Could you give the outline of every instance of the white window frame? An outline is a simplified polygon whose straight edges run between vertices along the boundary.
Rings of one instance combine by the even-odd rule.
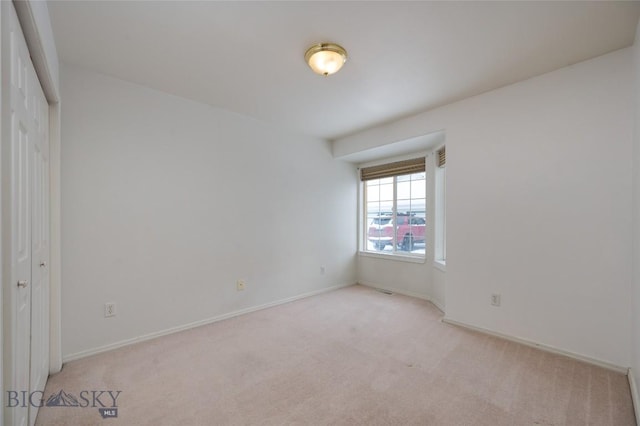
[[[434,150],[433,165],[435,171],[434,176],[434,254],[434,266],[442,271],[446,271],[446,163],[444,167],[438,167],[438,157],[437,152],[446,146],[443,145]]]
[[[384,252],[372,251],[367,249],[367,229],[368,223],[366,205],[366,182],[359,181],[359,216],[360,220],[358,225],[359,255],[365,257],[370,257],[400,261],[414,263],[426,263],[428,250],[426,248],[424,253],[410,253],[396,250],[392,252]],[[428,162],[430,155],[425,152],[384,159],[359,165],[358,168],[380,165],[393,162],[407,160],[424,157],[427,165],[425,172],[425,192],[426,212],[428,213],[429,209],[430,187],[431,182]],[[428,221],[428,214],[425,218],[425,240],[427,247],[430,240],[431,242],[430,233],[431,228]],[[394,176],[393,195],[393,211],[397,213],[397,180]]]

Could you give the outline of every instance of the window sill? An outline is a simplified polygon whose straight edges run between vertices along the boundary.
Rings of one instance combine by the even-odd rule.
[[[446,272],[446,261],[444,260],[434,260],[434,267],[439,270],[443,272]]]
[[[396,254],[386,254],[376,253],[364,251],[359,251],[359,255],[363,257],[377,258],[382,259],[396,261],[412,263],[420,263],[424,264],[427,258],[423,256],[416,256]]]

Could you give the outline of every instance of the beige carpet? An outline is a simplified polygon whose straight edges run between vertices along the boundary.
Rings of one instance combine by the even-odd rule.
[[[79,396],[84,389],[122,391],[117,398],[118,417],[102,419],[97,408],[67,407],[42,407],[36,423],[40,425],[461,425],[636,425],[626,376],[507,341],[440,323],[441,312],[427,302],[399,295],[387,295],[358,285],[68,363],[48,383],[44,398],[63,390],[85,404]],[[98,398],[106,406],[113,405],[107,393]]]

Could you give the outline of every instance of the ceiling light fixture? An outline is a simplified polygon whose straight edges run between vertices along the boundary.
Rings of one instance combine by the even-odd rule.
[[[337,44],[329,43],[322,43],[311,46],[305,53],[305,59],[309,66],[315,73],[326,76],[336,73],[343,66],[347,59],[347,53],[345,49]]]

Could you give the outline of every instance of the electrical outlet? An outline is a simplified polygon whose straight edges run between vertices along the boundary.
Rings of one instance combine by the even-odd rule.
[[[115,303],[105,303],[104,310],[104,314],[105,318],[112,317],[116,316],[116,307]]]
[[[243,291],[245,288],[245,281],[243,280],[238,280],[236,283],[237,291]]]
[[[491,297],[491,305],[498,307],[501,305],[501,295],[499,294],[492,294]]]

